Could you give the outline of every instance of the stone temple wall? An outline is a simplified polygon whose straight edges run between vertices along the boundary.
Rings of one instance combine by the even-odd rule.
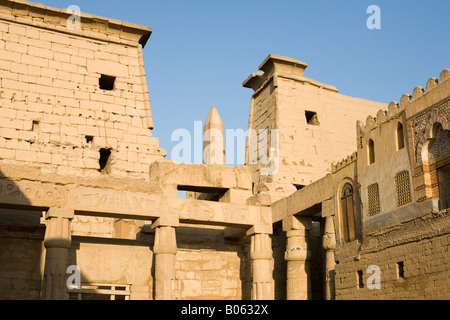
[[[233,167],[217,164],[190,165],[164,160],[166,153],[152,135],[153,121],[142,52],[152,32],[152,28],[82,13],[80,29],[67,28],[69,12],[22,0],[0,1],[0,299],[106,299],[115,298],[139,300],[198,299],[243,300],[298,299],[445,299],[449,297],[449,253],[450,229],[447,184],[440,183],[438,177],[450,162],[448,142],[450,70],[444,70],[439,81],[433,77],[428,81],[426,90],[416,86],[412,96],[403,96],[400,103],[384,104],[340,95],[335,87],[302,76],[307,64],[293,59],[270,54],[260,67],[262,71],[252,75],[243,84],[255,91],[251,101],[249,129],[280,130],[279,171],[271,176],[262,176],[260,163]],[[68,266],[78,266],[83,288],[67,288]],[[380,270],[380,289],[369,288],[372,265]],[[273,137],[259,137],[256,152]],[[375,163],[371,162],[370,140],[375,141]],[[398,138],[399,124],[403,127],[402,148]],[[178,198],[179,190],[191,195],[185,199]],[[374,196],[372,185],[379,183],[378,194]],[[247,160],[256,156],[247,149]],[[376,118],[371,117],[380,108]]]
[[[90,15],[83,15],[82,29],[70,29],[66,26],[69,15],[64,10],[54,9],[40,5],[6,1],[0,7],[0,106],[2,110],[0,117],[0,147],[1,163],[38,165],[47,172],[64,175],[82,175],[93,177],[100,174],[100,149],[112,153],[106,170],[117,176],[131,176],[147,180],[149,163],[162,158],[165,152],[159,148],[159,140],[151,135],[153,124],[142,56],[142,46],[137,37],[147,38],[152,33],[150,28],[133,25],[118,25],[112,19],[94,20]]]
[[[430,214],[406,223],[400,227],[394,228],[366,237],[362,243],[350,243],[340,246],[336,251],[336,258],[339,262],[336,266],[336,300],[361,299],[407,300],[412,299],[424,300],[433,299],[448,299],[450,293],[449,288],[450,256],[448,251],[450,238],[450,220],[448,212],[437,215]],[[369,287],[374,282],[369,278],[375,273],[367,268],[374,265],[380,268],[380,288]]]

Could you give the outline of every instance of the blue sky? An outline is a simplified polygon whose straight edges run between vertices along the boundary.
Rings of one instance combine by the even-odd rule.
[[[443,68],[450,68],[450,26],[449,22],[450,0],[393,0],[297,1],[280,0],[276,1],[260,0],[223,1],[213,0],[129,0],[125,1],[89,0],[41,0],[48,6],[66,8],[71,5],[77,5],[85,12],[149,26],[153,28],[153,33],[144,51],[144,56],[155,127],[152,134],[160,139],[160,145],[169,152],[178,142],[171,142],[171,134],[175,129],[184,128],[193,131],[195,121],[204,121],[212,104],[216,106],[223,120],[225,128],[247,128],[251,95],[253,91],[242,87],[242,82],[252,73],[258,71],[258,66],[268,54],[272,53],[296,58],[309,64],[305,76],[337,87],[342,94],[383,102],[399,101],[403,93],[411,93],[416,84],[424,87],[429,77],[438,77]],[[369,30],[365,24],[370,15],[365,12],[370,5],[378,5],[381,10],[381,30]]]

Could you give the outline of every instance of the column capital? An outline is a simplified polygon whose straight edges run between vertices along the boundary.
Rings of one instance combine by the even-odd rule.
[[[308,246],[306,239],[306,232],[303,230],[288,230],[287,233],[287,246],[285,254],[285,261],[303,261],[310,260],[312,253]]]
[[[272,225],[255,225],[246,231],[246,236],[251,236],[259,234],[263,234],[272,235],[273,233],[273,229]]]
[[[71,245],[71,224],[70,219],[61,217],[52,217],[47,220],[46,224],[46,230],[44,238],[44,244],[46,248],[64,248],[68,249]]]
[[[46,212],[45,217],[46,220],[53,218],[66,218],[70,220],[72,220],[74,217],[74,210],[68,209],[58,208],[52,207]]]
[[[153,222],[152,223],[151,228],[153,229],[161,227],[171,227],[175,228],[179,227],[179,220],[178,216],[162,216]]]
[[[251,239],[250,256],[252,260],[268,260],[272,259],[273,256],[272,245],[271,239],[269,234],[255,234],[250,237],[252,238]]]
[[[310,217],[301,217],[293,215],[288,215],[290,216],[285,217],[282,222],[283,227],[283,231],[288,232],[286,231],[293,230],[304,230],[308,231],[311,230],[312,226],[312,218]]]
[[[158,255],[159,254],[168,254],[175,255],[177,252],[176,231],[174,227],[168,226],[161,226],[157,228],[156,227],[155,241],[153,249],[154,254]]]
[[[251,236],[250,255],[252,262],[252,300],[266,300],[273,299],[273,285],[271,261],[273,257],[271,238],[269,234],[255,234]]]

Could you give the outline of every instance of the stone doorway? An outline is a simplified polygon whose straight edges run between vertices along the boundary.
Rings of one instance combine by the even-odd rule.
[[[445,166],[437,169],[439,192],[440,208],[441,210],[448,209],[450,206],[450,164]]]
[[[309,274],[311,286],[311,300],[324,300],[324,275],[325,271],[324,266],[324,252],[322,244],[322,238],[324,230],[324,225],[325,219],[318,217],[313,217],[312,225],[311,229],[308,233],[308,245],[311,251],[310,268],[310,274]]]

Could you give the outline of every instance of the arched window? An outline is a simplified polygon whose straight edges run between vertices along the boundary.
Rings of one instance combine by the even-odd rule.
[[[372,139],[370,139],[368,143],[368,152],[369,164],[373,164],[375,161],[375,156],[374,143]]]
[[[404,148],[405,146],[404,136],[403,127],[402,123],[398,123],[397,130],[397,150],[400,150]]]
[[[350,183],[346,183],[343,188],[341,192],[340,201],[340,210],[342,219],[343,233],[343,238],[345,242],[356,240],[355,216],[354,199],[354,192],[353,187]]]

